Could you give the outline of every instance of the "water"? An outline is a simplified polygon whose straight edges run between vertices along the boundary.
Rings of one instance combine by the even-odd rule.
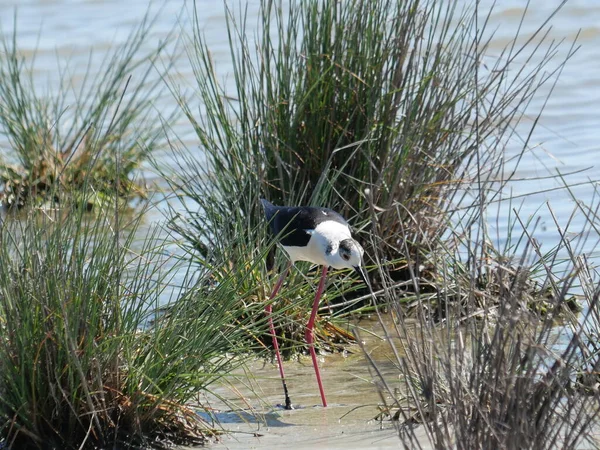
[[[524,220],[531,216],[540,218],[541,225],[535,234],[544,249],[550,249],[560,238],[546,201],[563,227],[568,221],[577,201],[591,203],[594,190],[589,180],[600,180],[598,140],[600,132],[600,4],[595,0],[571,0],[552,20],[551,38],[567,40],[560,51],[563,56],[577,35],[580,47],[562,72],[531,141],[532,151],[526,154],[515,176],[523,181],[511,183],[512,195],[519,196],[533,192],[539,193],[514,203]],[[294,442],[308,447],[389,448],[398,446],[392,430],[379,430],[379,424],[371,420],[376,411],[375,407],[359,409],[340,420],[343,415],[358,406],[378,403],[378,396],[370,383],[371,377],[362,360],[356,356],[332,355],[323,359],[324,382],[333,406],[325,411],[311,408],[319,402],[309,360],[288,364],[287,371],[295,380],[290,385],[293,400],[307,406],[300,410],[282,413],[277,419],[283,424],[294,424],[296,427],[280,427],[276,421],[267,421],[268,429],[252,423],[244,430],[263,434],[260,438],[240,435],[225,443],[224,447],[284,448]],[[17,10],[18,47],[27,56],[36,55],[34,78],[40,89],[55,89],[58,78],[57,59],[70,59],[75,79],[85,71],[89,49],[93,47],[98,57],[111,46],[123,42],[147,11],[148,2],[140,0],[0,0],[0,26],[4,33],[13,33],[13,10]],[[223,8],[220,1],[197,1],[200,22],[212,50],[212,56],[219,71],[225,75],[230,69]],[[150,40],[143,45],[150,51],[174,29],[182,36],[191,29],[189,18],[190,2],[174,0],[151,6],[151,14],[161,9]],[[491,28],[497,28],[490,47],[490,54],[498,53],[513,37],[524,8],[525,0],[504,0],[490,18]],[[257,362],[253,370],[263,389],[261,395],[270,405],[279,402],[280,387],[275,367]],[[528,36],[561,1],[554,1],[532,2],[521,35]],[[492,234],[500,245],[505,243],[509,225],[508,206],[504,204],[490,212]],[[188,91],[193,88],[193,75],[184,53],[175,60],[175,76]],[[183,120],[175,124],[175,131],[190,148],[198,147],[190,126]],[[599,233],[592,231],[589,242],[580,247],[594,258],[600,257],[595,245]],[[565,179],[574,186],[572,196],[562,189],[560,181],[547,177],[558,172],[569,174]],[[576,237],[585,223],[580,213],[573,221],[569,231]],[[533,112],[541,107],[544,98],[534,99],[524,124],[534,119]],[[254,0],[248,9],[249,25],[254,26],[257,8]],[[161,99],[160,110],[166,111],[176,107],[168,96]],[[5,155],[10,153],[7,142],[0,137],[0,152]],[[157,212],[148,218],[149,222],[162,220]],[[520,148],[520,143],[514,142],[509,152]],[[161,156],[167,165],[170,159],[166,153]],[[492,2],[487,0],[482,3],[482,10]]]
[[[559,237],[550,209],[554,212],[561,227],[565,226],[578,200],[590,204],[594,189],[589,180],[600,180],[599,167],[595,155],[597,155],[598,103],[600,92],[598,88],[598,76],[600,65],[596,56],[600,21],[600,6],[593,1],[578,0],[569,2],[552,21],[553,27],[548,37],[555,40],[565,39],[561,54],[565,54],[576,38],[579,48],[566,65],[553,89],[552,95],[545,108],[539,124],[531,140],[532,151],[526,154],[515,176],[526,181],[511,183],[512,193],[517,196],[535,192],[539,194],[529,196],[523,203],[521,217],[525,219],[530,216],[538,216],[541,224],[535,236],[547,250],[558,243]],[[518,1],[501,2],[501,7],[491,16],[491,23],[499,25],[499,29],[490,47],[491,52],[501,50],[510,40],[521,16],[526,2]],[[522,30],[522,36],[529,36],[561,1],[533,2],[528,11]],[[508,209],[504,208],[497,214],[499,227],[497,234],[501,244],[507,233],[508,222],[506,214]],[[599,255],[595,246],[599,233],[593,232],[589,242],[581,248],[597,260]],[[571,195],[564,190],[551,190],[563,187],[562,181],[546,177],[560,173],[573,173],[565,177],[566,182],[575,186]],[[569,230],[571,237],[585,226],[582,214],[577,214]],[[532,102],[531,112],[536,112],[543,107],[544,97],[540,96]],[[525,128],[535,117],[530,113],[524,122]]]
[[[600,173],[595,156],[600,125],[599,103],[600,97],[600,63],[598,41],[600,30],[600,5],[593,0],[572,0],[552,20],[550,38],[567,39],[558,54],[564,56],[577,35],[580,47],[562,72],[531,142],[532,151],[526,155],[515,177],[526,181],[511,184],[512,193],[517,196],[561,187],[559,180],[544,178],[551,174],[579,172],[565,178],[570,184],[577,184],[600,178]],[[122,43],[147,12],[149,2],[140,0],[125,2],[116,1],[50,0],[0,0],[0,27],[6,33],[12,33],[14,26],[12,13],[16,10],[19,49],[27,56],[36,55],[34,78],[41,89],[55,89],[58,81],[57,56],[63,64],[69,59],[74,79],[83,74],[87,63],[89,49],[93,47],[99,64],[101,54],[111,46]],[[218,71],[226,78],[231,69],[228,56],[224,11],[220,1],[196,1],[200,25],[212,50],[212,56]],[[521,210],[522,216],[539,215],[544,228],[539,230],[537,237],[550,248],[557,242],[558,234],[547,209],[537,210],[546,201],[551,202],[554,213],[566,223],[574,207],[574,200],[564,191],[543,192],[527,199]],[[179,37],[190,31],[191,2],[173,0],[150,6],[150,17],[159,12],[151,37],[143,50],[151,51],[174,30]],[[489,29],[497,28],[488,53],[493,57],[513,38],[524,8],[524,0],[503,1],[491,16]],[[530,6],[521,32],[521,36],[530,36],[561,1],[554,0],[547,2],[535,2]],[[183,89],[193,93],[193,75],[185,54],[181,52],[171,73],[180,81]],[[491,216],[498,215],[498,229],[494,229],[496,221],[492,221],[492,231],[501,245],[507,234],[507,205],[500,212],[490,211]],[[173,127],[176,134],[191,148],[197,148],[197,142],[189,126],[183,118]],[[576,198],[585,202],[591,199],[592,187],[588,184],[573,188]],[[248,23],[251,30],[256,24],[257,1],[251,1],[248,10]],[[157,106],[162,111],[169,111],[176,107],[171,97],[165,95]],[[534,119],[533,113],[542,105],[545,97],[539,96],[533,103],[525,123]],[[7,142],[0,137],[0,153],[10,154]],[[580,231],[584,221],[579,217],[575,220],[573,232]],[[480,8],[483,12],[492,0],[485,0]],[[168,154],[162,154],[165,164],[169,163]],[[514,149],[520,148],[520,143],[514,142]],[[597,254],[590,244],[589,251]],[[160,220],[159,214],[151,220]]]
[[[272,406],[283,403],[284,399],[278,371],[275,365],[259,360],[251,362],[246,372],[241,374],[244,383],[232,381],[233,387],[220,389],[219,394],[245,409],[251,404],[259,414],[257,418],[238,413],[222,414],[219,418],[223,427],[233,433],[214,447],[220,449],[237,449],[258,448],[283,450],[287,448],[302,449],[324,448],[331,449],[365,448],[382,450],[399,448],[397,432],[387,418],[382,421],[377,418],[380,412],[377,406],[382,400],[371,382],[373,376],[359,349],[356,345],[347,353],[340,353],[319,357],[319,363],[329,407],[323,409],[311,361],[308,356],[292,361],[284,362],[288,387],[294,410],[286,411],[279,408],[273,412]],[[393,389],[401,385],[396,367],[389,360],[389,345],[379,338],[383,333],[376,320],[365,320],[357,325],[373,332],[361,334],[366,346]],[[210,405],[220,407],[221,403],[217,402]],[[257,395],[263,403],[257,404]],[[262,418],[260,412],[266,412]]]

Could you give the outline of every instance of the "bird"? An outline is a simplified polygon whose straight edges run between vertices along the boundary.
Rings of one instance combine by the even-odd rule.
[[[330,267],[336,269],[352,269],[356,271],[364,283],[370,288],[370,284],[363,263],[364,248],[352,237],[350,226],[342,215],[329,208],[305,206],[294,207],[288,206],[276,206],[265,199],[260,199],[270,230],[278,239],[279,243],[289,258],[287,265],[274,287],[265,310],[282,381],[285,398],[285,409],[293,409],[286,384],[284,371],[276,335],[272,319],[272,301],[280,289],[293,263],[300,261],[306,261],[323,266],[322,272],[313,303],[311,314],[306,326],[305,337],[312,360],[323,407],[328,407],[323,387],[314,346],[314,325],[320,299],[324,291],[327,274]]]

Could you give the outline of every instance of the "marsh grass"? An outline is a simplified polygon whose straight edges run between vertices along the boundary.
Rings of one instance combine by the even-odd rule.
[[[532,448],[578,448],[597,445],[594,436],[598,428],[599,370],[600,359],[596,344],[600,291],[597,269],[583,254],[575,250],[584,241],[587,250],[597,248],[598,242],[588,241],[599,209],[597,205],[587,206],[579,200],[573,215],[561,224],[547,205],[546,213],[553,217],[560,239],[556,247],[544,254],[535,238],[536,222],[523,219],[514,211],[513,219],[522,231],[512,236],[513,242],[521,241],[522,245],[514,245],[502,264],[495,260],[479,258],[486,252],[473,243],[470,248],[468,262],[463,269],[472,276],[471,288],[463,291],[462,300],[458,302],[452,275],[446,275],[434,282],[440,284],[436,295],[424,296],[415,314],[416,322],[407,320],[406,310],[394,296],[393,290],[387,292],[394,324],[385,331],[395,369],[395,376],[384,375],[380,362],[373,360],[365,348],[381,397],[405,447],[410,448]],[[543,315],[530,307],[532,296],[528,282],[534,270],[539,286],[548,288]],[[583,307],[582,314],[572,313],[572,292],[577,293]],[[435,303],[445,305],[444,319],[440,322],[431,313]],[[496,289],[481,287],[480,268],[488,275],[487,282],[495,284]],[[583,230],[572,220],[575,215],[585,218]],[[483,235],[479,245],[487,245],[487,237]],[[443,256],[456,262],[456,254]],[[458,265],[448,265],[448,271],[456,270]]]
[[[185,444],[202,443],[216,432],[201,420],[195,410],[203,408],[201,401],[214,383],[243,361],[237,355],[249,352],[251,347],[246,338],[256,322],[248,317],[261,314],[262,309],[247,299],[256,293],[244,290],[244,278],[223,277],[217,286],[192,267],[179,264],[166,250],[164,236],[156,230],[145,237],[139,229],[141,214],[124,214],[123,210],[114,206],[91,215],[80,208],[53,210],[28,209],[19,219],[6,219],[0,229],[0,441],[8,448],[161,448],[174,443]],[[170,314],[159,314],[160,307],[169,307]]]
[[[194,33],[185,46],[195,75],[194,97],[188,97],[173,78],[167,83],[201,143],[198,150],[188,149],[174,138],[170,143],[177,163],[171,174],[162,169],[183,205],[172,211],[171,223],[190,259],[202,267],[209,267],[213,258],[228,260],[232,271],[242,271],[270,241],[259,200],[262,196],[279,205],[317,204],[335,208],[349,219],[359,240],[366,245],[367,265],[372,268],[384,263],[409,304],[420,298],[414,294],[429,289],[434,297],[437,284],[429,282],[442,270],[429,256],[450,232],[473,184],[489,194],[476,207],[483,211],[511,178],[500,173],[506,157],[516,165],[529,146],[529,140],[541,111],[528,112],[532,125],[521,135],[516,129],[539,88],[551,88],[574,46],[559,54],[560,43],[548,39],[547,32],[553,13],[526,39],[518,35],[502,50],[486,54],[494,33],[487,25],[492,11],[481,13],[477,3],[463,9],[461,2],[380,1],[306,1],[287,4],[273,0],[260,2],[257,27],[250,23],[244,8],[225,7],[232,73],[223,74],[212,58],[210,43],[204,36],[198,10],[193,10]],[[366,290],[357,288],[351,275],[329,289],[329,303],[321,311],[323,316],[371,308]],[[290,304],[284,292],[299,292],[302,302],[284,314],[301,320],[291,342],[301,341],[307,308],[303,306],[314,290],[300,287],[306,277],[290,278],[274,309]],[[505,156],[507,146],[517,140],[522,143],[515,155]],[[251,280],[268,291],[264,270]],[[381,289],[378,270],[370,270],[375,289]],[[368,238],[372,233],[386,238],[375,241]],[[465,280],[457,276],[454,285]],[[274,267],[283,266],[279,258]]]
[[[196,195],[212,194],[218,202],[237,208],[254,223],[260,214],[255,194],[260,194],[279,204],[328,204],[359,224],[369,218],[365,188],[380,213],[378,224],[383,234],[394,235],[403,225],[412,251],[445,231],[444,215],[462,182],[473,180],[474,170],[480,178],[492,177],[506,142],[514,136],[514,128],[536,90],[553,79],[571,52],[553,62],[559,43],[546,41],[547,21],[524,42],[518,38],[492,59],[486,53],[493,31],[487,29],[487,17],[474,6],[460,10],[458,2],[396,2],[391,0],[335,2],[294,2],[285,7],[277,1],[263,0],[259,12],[258,27],[254,32],[244,12],[226,9],[229,43],[233,73],[224,82],[211,56],[209,45],[202,34],[198,16],[188,51],[203,107],[196,113],[192,103],[176,93],[185,114],[194,127],[205,156],[200,163],[211,178],[211,190]],[[403,253],[390,241],[385,249],[388,259],[396,259]]]
[[[16,20],[13,35],[1,34],[0,45],[3,56],[0,60],[0,132],[9,144],[0,161],[0,201],[4,207],[21,208],[26,205],[57,204],[74,197],[76,203],[81,203],[81,196],[86,192],[85,207],[90,210],[100,202],[112,202],[113,198],[145,197],[145,188],[133,179],[137,168],[160,143],[161,137],[153,102],[159,95],[162,84],[161,76],[156,76],[155,63],[168,43],[169,39],[149,51],[144,51],[143,46],[148,39],[155,19],[147,15],[136,29],[131,32],[126,43],[111,49],[101,61],[90,55],[85,68],[74,67],[74,62],[57,61],[58,83],[51,92],[41,92],[32,75],[35,64],[35,54],[30,60],[24,57],[19,48]]]
[[[532,136],[532,129],[520,140],[526,144],[514,160],[497,160],[492,170],[488,171],[487,144],[493,141],[501,148],[505,138],[523,136],[522,123],[482,142],[472,167],[476,175],[462,180],[463,187],[456,190],[458,202],[448,216],[450,225],[439,241],[428,245],[426,256],[405,250],[412,291],[395,287],[395,277],[384,263],[386,254],[377,250],[391,240],[406,246],[411,233],[401,229],[397,235],[385,235],[378,223],[381,216],[374,205],[371,209],[373,257],[385,286],[383,292],[394,321],[384,332],[391,355],[392,375],[363,348],[372,369],[381,398],[405,448],[530,448],[534,449],[595,447],[598,422],[598,353],[595,344],[600,292],[596,268],[583,251],[594,252],[598,247],[597,235],[598,197],[594,182],[588,185],[594,192],[589,204],[578,198],[561,174],[554,178],[576,207],[572,215],[558,219],[549,205],[542,205],[536,214],[525,217],[507,193],[506,186],[514,181],[512,175]],[[500,236],[504,246],[494,246],[487,218],[496,201],[500,210],[510,209],[507,236]],[[536,237],[538,214],[550,218],[560,238],[553,248],[543,247]],[[487,98],[481,97],[479,107],[486,109]],[[438,270],[422,270],[430,263]],[[475,121],[475,133],[479,136],[479,122]],[[517,124],[523,115],[513,117]]]

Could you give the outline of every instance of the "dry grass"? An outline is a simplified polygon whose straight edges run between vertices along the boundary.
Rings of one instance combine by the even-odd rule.
[[[600,241],[592,241],[600,205],[596,192],[589,206],[578,200],[576,209],[564,224],[558,221],[548,205],[547,212],[555,221],[559,244],[547,253],[542,253],[539,243],[534,237],[536,222],[525,222],[516,211],[512,218],[524,231],[510,237],[514,254],[505,254],[503,258],[490,257],[489,237],[481,233],[480,240],[453,247],[446,253],[434,253],[437,261],[445,261],[445,271],[430,282],[435,288],[433,293],[418,292],[413,315],[418,322],[407,320],[407,311],[401,300],[402,293],[391,287],[393,280],[383,268],[381,274],[388,286],[385,292],[393,319],[393,328],[385,329],[397,377],[386,376],[365,348],[385,409],[398,430],[401,441],[408,448],[494,448],[505,449],[524,448],[535,449],[596,447],[599,420],[597,404],[600,399],[600,354],[597,344],[600,310],[600,281],[597,270],[579,249],[584,242],[587,249],[599,247]],[[571,230],[576,213],[586,218],[584,229]],[[452,271],[460,271],[469,283],[456,283]],[[423,431],[429,444],[423,441]]]

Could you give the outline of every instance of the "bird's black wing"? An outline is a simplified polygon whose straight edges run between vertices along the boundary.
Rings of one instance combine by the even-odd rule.
[[[282,235],[281,244],[285,246],[297,246],[301,247],[307,245],[311,236],[310,231],[315,229],[321,223],[327,221],[334,221],[342,224],[348,226],[346,220],[338,213],[328,208],[312,207],[282,207],[276,206],[263,199],[261,199],[271,231],[276,235]]]

